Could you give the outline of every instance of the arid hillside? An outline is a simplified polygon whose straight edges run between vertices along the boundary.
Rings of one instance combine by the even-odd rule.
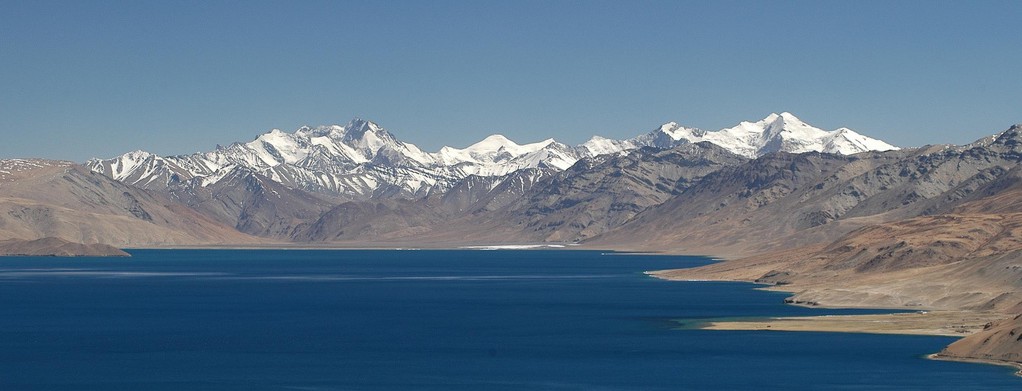
[[[188,207],[90,171],[86,168],[69,162],[16,159],[0,161],[0,238],[7,240],[32,240],[44,238],[58,238],[69,242],[90,244],[97,243],[120,247],[139,247],[189,244],[256,243],[259,239],[239,232],[233,228],[213,220]]]
[[[90,244],[74,243],[61,239],[52,237],[33,240],[14,240],[0,241],[0,256],[60,256],[64,257],[71,256],[131,256],[127,252],[106,244]]]

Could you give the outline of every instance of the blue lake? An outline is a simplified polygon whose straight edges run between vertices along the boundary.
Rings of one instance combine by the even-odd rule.
[[[647,270],[696,266],[709,262],[706,258],[635,255],[608,255],[587,251],[448,251],[132,250],[133,259],[0,258],[0,390],[641,390],[826,389],[866,390],[905,389],[953,390],[1020,389],[1022,381],[1007,367],[925,360],[953,338],[822,333],[680,330],[675,319],[809,315],[857,312],[821,310],[783,305],[784,294],[756,291],[750,284],[660,281],[641,274]]]

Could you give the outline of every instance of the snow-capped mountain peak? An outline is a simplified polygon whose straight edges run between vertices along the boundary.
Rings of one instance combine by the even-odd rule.
[[[825,139],[825,149],[836,153],[847,154],[851,154],[866,151],[880,151],[893,150],[900,149],[883,141],[870,138],[853,131],[847,128],[839,128],[828,135]]]
[[[505,149],[510,148],[516,148],[520,146],[517,143],[500,134],[493,134],[465,148],[464,150],[479,153],[493,152],[503,148]]]
[[[319,126],[314,128],[309,126],[302,126],[294,132],[308,138],[325,137],[339,139],[344,136],[345,127],[338,125],[331,125],[327,126]]]
[[[660,127],[659,131],[667,135],[674,140],[679,140],[697,137],[702,137],[706,132],[699,129],[682,126],[675,122],[668,122]]]
[[[788,133],[790,137],[807,138],[818,137],[825,132],[806,123],[795,116],[787,112],[779,114],[773,113],[756,124],[763,123],[763,132],[770,135],[781,134]]]
[[[616,140],[594,135],[592,138],[577,147],[581,154],[590,157],[620,153],[630,150],[635,149],[636,145],[632,141],[626,140]]]
[[[777,152],[799,153],[813,151],[833,153],[849,154],[873,150],[890,150],[898,148],[889,144],[857,134],[846,128],[828,132],[808,124],[789,112],[773,113],[758,121],[744,121],[733,127],[714,131],[705,131],[698,129],[684,127],[672,122],[665,124],[649,133],[629,140],[638,147],[647,146],[666,148],[685,143],[710,142],[743,156],[754,158],[768,153]]]
[[[674,132],[674,130],[680,127],[680,125],[676,122],[671,121],[664,124],[659,128],[660,131],[666,133],[670,134]]]
[[[459,149],[450,147],[443,147],[438,154],[442,161],[450,163],[469,162],[487,162],[492,161],[500,156],[517,157],[526,154],[536,152],[555,142],[551,139],[536,143],[520,145],[504,136],[499,134],[495,134],[487,137],[482,140],[463,149]]]
[[[398,151],[402,150],[400,142],[381,127],[373,122],[356,118],[343,127],[343,131],[339,134],[335,132],[332,138],[336,142],[350,147],[356,151],[367,161],[371,161],[382,148],[389,145],[391,150]],[[336,138],[340,134],[340,139]]]
[[[642,147],[665,149],[687,143],[710,142],[736,153],[751,158],[777,151],[797,153],[812,151],[847,154],[873,150],[890,150],[896,147],[843,128],[828,132],[811,126],[788,112],[773,113],[758,121],[746,121],[730,128],[708,131],[683,126],[675,122],[668,122],[648,133],[628,140],[614,140],[596,136],[574,148],[550,139],[521,145],[498,133],[463,148],[444,147],[435,153],[427,153],[412,144],[403,142],[374,122],[356,118],[344,125],[304,126],[290,133],[275,128],[246,143],[236,143],[207,152],[188,155],[161,157],[142,151],[134,151],[112,159],[89,161],[89,167],[112,178],[143,187],[168,186],[196,183],[205,186],[221,180],[227,172],[243,169],[259,174],[285,185],[355,199],[385,194],[422,195],[434,189],[446,189],[470,175],[485,176],[503,176],[525,168],[556,170],[565,170],[582,158],[630,151]]]
[[[772,117],[776,117],[776,118],[788,123],[799,124],[805,125],[807,124],[790,112],[782,112],[778,114],[776,113],[772,113],[766,118]]]
[[[344,135],[342,139],[345,143],[361,143],[382,145],[383,143],[396,141],[393,136],[381,127],[373,122],[356,118],[350,121],[344,128]]]
[[[661,149],[668,149],[678,145],[693,142],[698,142],[692,140],[700,140],[705,132],[699,129],[686,127],[682,126],[675,122],[668,122],[648,133],[628,140],[623,143],[616,144],[614,148],[624,148],[623,150],[645,147],[651,147]]]
[[[468,174],[487,176],[504,175],[522,168],[553,167],[560,169],[568,168],[579,158],[573,148],[557,142],[552,138],[540,142],[521,145],[500,134],[493,134],[480,141],[462,149],[445,146],[433,156],[439,163],[450,166],[458,166]]]

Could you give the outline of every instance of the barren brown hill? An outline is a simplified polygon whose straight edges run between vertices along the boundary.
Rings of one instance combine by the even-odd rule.
[[[1004,215],[950,215],[928,216],[860,228],[825,246],[804,247],[722,262],[700,268],[665,271],[659,276],[675,279],[735,280],[775,284],[779,290],[794,292],[792,302],[848,307],[993,310],[1009,313],[1022,310],[1022,242],[1018,239],[1022,233],[1022,214]]]
[[[93,243],[89,244],[74,243],[58,238],[43,238],[34,240],[10,240],[0,242],[0,256],[59,256],[63,257],[76,256],[115,256],[126,257],[131,255],[111,245]]]
[[[121,183],[69,162],[40,160],[13,159],[0,161],[0,239],[32,240],[51,237],[77,243],[100,243],[120,247],[191,244],[256,243],[260,240],[208,218],[192,209],[167,199]]]
[[[983,330],[971,336],[955,342],[936,355],[939,357],[958,359],[975,359],[988,360],[997,362],[1016,363],[1022,362],[1022,314],[1015,317],[995,322],[988,323]]]

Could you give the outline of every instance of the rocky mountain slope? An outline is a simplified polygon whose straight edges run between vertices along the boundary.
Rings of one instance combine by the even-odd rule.
[[[739,164],[747,160],[716,145],[705,143],[686,144],[667,150],[647,148],[626,155],[605,155],[583,159],[565,171],[524,170],[493,180],[488,177],[469,177],[444,194],[410,202],[379,202],[345,203],[325,214],[307,231],[294,238],[301,241],[380,241],[474,244],[480,243],[576,242],[616,228],[650,206],[657,205],[680,193],[704,176],[725,167]]]
[[[724,168],[738,165],[748,160],[714,144],[702,142],[697,144],[683,144],[667,150],[646,148],[627,155],[587,160],[541,183],[523,196],[496,213],[496,220],[520,225],[536,241],[578,242],[617,228],[629,221],[647,208],[658,205],[680,194],[705,176]]]
[[[317,218],[332,207],[339,200],[319,193],[308,192],[286,186],[245,167],[235,166],[226,172],[219,180],[206,186],[172,185],[160,192],[177,203],[182,204],[220,223],[247,234],[278,240],[288,241],[299,226]]]
[[[644,245],[663,250],[742,255],[828,241],[862,226],[918,216],[946,212],[975,197],[975,193],[998,181],[1019,165],[1018,128],[1014,127],[993,138],[965,146],[939,146],[897,151],[863,153],[849,156],[814,153],[792,154],[781,153],[766,155],[747,164],[726,168],[709,175],[701,182],[674,198],[644,212],[627,225],[593,241],[610,246],[633,242],[633,238],[642,238]]]

